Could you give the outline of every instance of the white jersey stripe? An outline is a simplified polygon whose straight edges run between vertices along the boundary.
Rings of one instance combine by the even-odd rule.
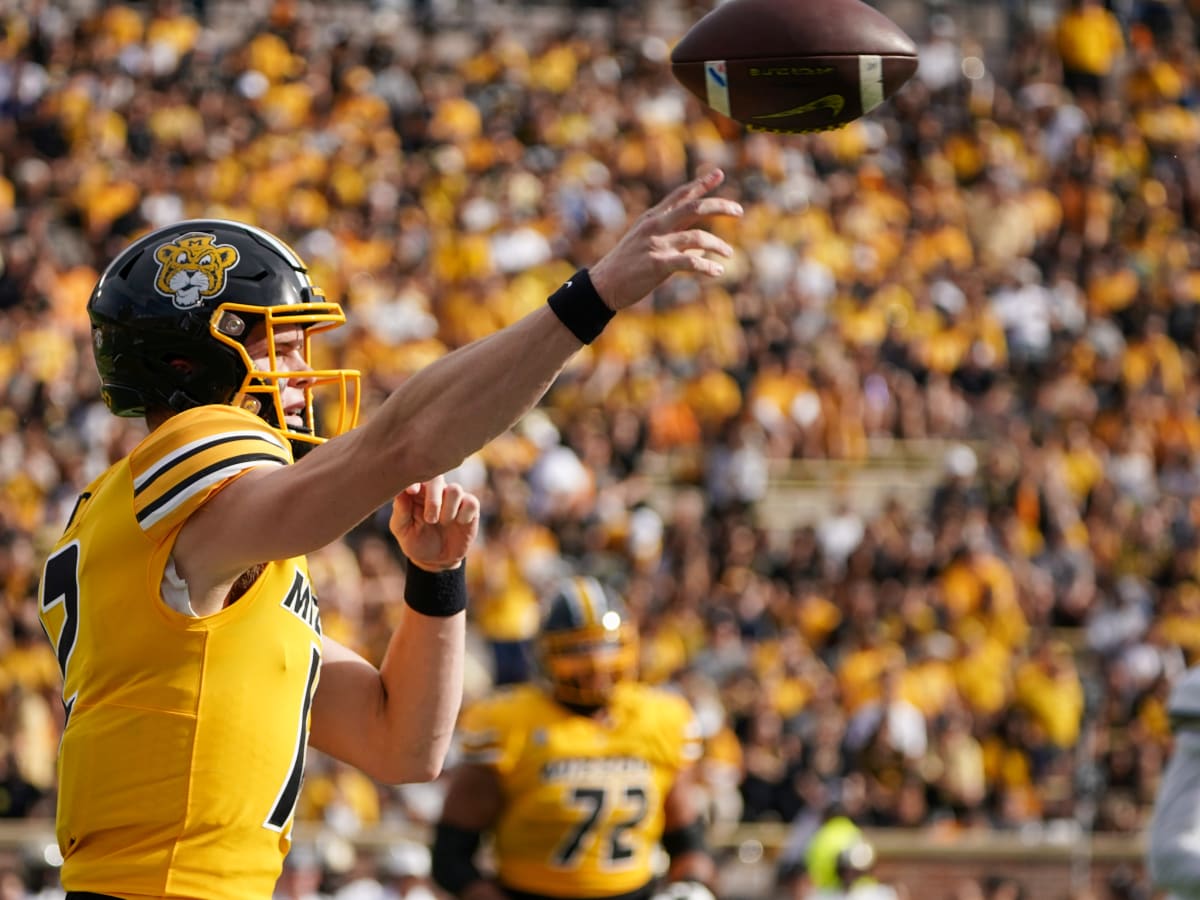
[[[139,523],[144,530],[148,530],[158,522],[199,493],[243,470],[268,464],[267,460],[258,459],[236,463],[222,468],[195,482],[168,503],[157,509],[144,519],[140,519]],[[275,465],[285,465],[284,460],[274,460]]]
[[[257,439],[269,442],[283,450],[287,449],[280,439],[266,432],[253,430],[211,434],[191,442],[165,456],[151,468],[134,480],[135,491],[184,458],[192,454],[205,445],[221,443],[242,439]]]

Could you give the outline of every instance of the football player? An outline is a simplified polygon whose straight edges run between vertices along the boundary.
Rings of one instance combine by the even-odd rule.
[[[506,329],[443,357],[409,379],[356,428],[357,372],[312,367],[310,343],[345,320],[342,309],[322,296],[294,251],[265,230],[222,220],[192,220],[140,237],[107,266],[87,303],[103,399],[116,415],[146,418],[150,435],[84,490],[44,567],[39,612],[63,672],[67,719],[60,750],[57,830],[68,897],[269,898],[289,845],[292,820],[309,744],[386,782],[429,780],[438,774],[452,736],[461,694],[466,598],[461,564],[478,528],[478,500],[440,477],[509,426],[538,400],[568,360],[619,310],[639,300],[675,270],[717,275],[722,267],[705,254],[730,255],[730,247],[703,227],[716,215],[738,215],[740,206],[710,195],[724,177],[717,171],[688,182],[648,211],[591,270],[582,269],[542,307]],[[404,615],[379,668],[324,635],[304,556],[340,537],[385,503],[392,502],[391,529],[409,562]]]
[[[691,769],[701,750],[699,728],[683,696],[636,682],[637,636],[619,601],[590,576],[562,581],[550,599],[535,646],[540,681],[503,689],[468,709],[460,726],[462,761],[453,771],[433,847],[433,877],[443,889],[464,900],[579,898],[639,900],[653,896],[657,884],[656,853],[661,846],[671,858],[667,875],[673,897],[708,897],[715,866],[704,845],[704,829],[691,786]],[[484,833],[492,836],[496,878],[487,877],[475,864]]]
[[[1152,884],[1166,893],[1169,899],[1200,896],[1200,667],[1186,669],[1172,687],[1166,705],[1174,739],[1172,754],[1158,788],[1147,837],[1146,862]]]

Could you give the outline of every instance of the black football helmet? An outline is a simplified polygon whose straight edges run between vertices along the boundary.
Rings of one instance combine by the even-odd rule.
[[[310,282],[304,263],[285,243],[262,229],[228,220],[188,220],[151,232],[131,244],[105,269],[88,302],[95,358],[105,404],[118,416],[140,417],[156,407],[176,412],[207,404],[232,404],[255,412],[290,439],[297,456],[323,440],[354,427],[359,399],[359,372],[343,369],[282,371],[274,348],[275,326],[298,325],[304,329],[304,358],[311,361],[311,335],[343,325],[345,312]],[[308,380],[303,426],[287,422],[279,386],[281,379]],[[244,345],[255,326],[261,324],[268,344],[268,366],[256,368]],[[335,399],[336,409],[321,408],[331,425],[318,435],[313,389]]]
[[[549,681],[555,698],[570,707],[597,708],[606,705],[616,684],[636,677],[638,655],[637,632],[619,599],[606,591],[594,577],[585,576],[563,579],[549,598],[536,644],[536,656],[543,675]]]

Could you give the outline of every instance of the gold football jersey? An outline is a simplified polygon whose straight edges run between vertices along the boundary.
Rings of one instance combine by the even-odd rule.
[[[503,811],[493,830],[498,877],[507,888],[549,896],[579,898],[606,897],[634,891],[653,879],[653,853],[664,831],[663,802],[679,771],[700,756],[699,734],[691,708],[683,697],[638,683],[619,684],[604,721],[574,714],[534,685],[523,685],[502,691],[467,710],[460,729],[463,762],[493,766],[501,781],[504,797]]]
[[[67,722],[60,749],[57,836],[64,858],[62,877],[65,888],[133,898],[270,898],[288,847],[292,816],[303,774],[311,705],[322,659],[318,608],[303,558],[269,563],[249,591],[220,613],[192,618],[167,606],[159,591],[178,529],[214,492],[254,466],[284,466],[292,461],[289,444],[261,419],[233,407],[207,406],[173,416],[81,493],[68,526],[45,564],[40,596],[40,618],[62,666]]]

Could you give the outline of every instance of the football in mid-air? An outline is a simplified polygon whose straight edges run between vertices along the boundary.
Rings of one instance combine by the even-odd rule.
[[[885,14],[859,0],[726,0],[696,22],[676,45],[671,54],[672,72],[679,82],[710,107],[756,131],[787,133],[821,131],[838,128],[872,111],[899,90],[918,68],[918,52],[913,40]]]

